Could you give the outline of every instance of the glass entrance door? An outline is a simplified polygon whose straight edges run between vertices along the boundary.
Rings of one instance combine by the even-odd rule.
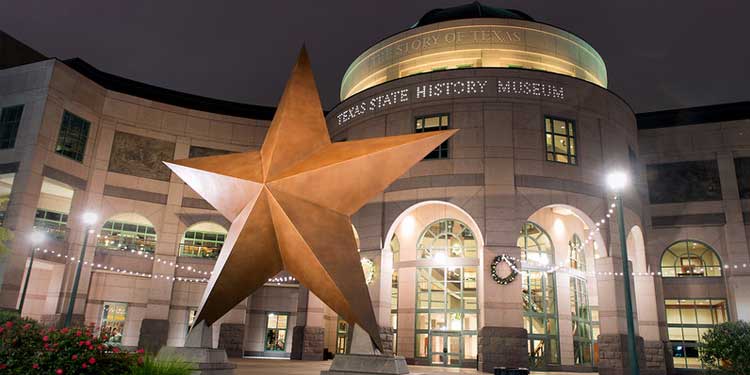
[[[430,332],[430,355],[431,365],[442,366],[460,366],[462,356],[460,340],[461,342],[461,336],[459,332]]]

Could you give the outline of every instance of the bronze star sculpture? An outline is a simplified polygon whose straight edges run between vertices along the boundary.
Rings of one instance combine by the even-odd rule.
[[[186,183],[232,223],[203,297],[195,322],[211,325],[279,272],[285,269],[331,308],[349,322],[358,324],[368,333],[377,347],[382,349],[377,323],[362,270],[350,218],[359,209],[455,132],[451,130],[332,143],[330,139],[308,57],[303,47],[285,89],[260,151],[255,151],[180,160],[165,164]]]

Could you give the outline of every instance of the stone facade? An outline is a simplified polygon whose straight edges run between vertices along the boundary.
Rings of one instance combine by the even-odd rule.
[[[303,326],[295,326],[293,332],[291,359],[304,360],[323,360],[324,348],[324,336],[325,332],[324,328]]]
[[[169,321],[156,319],[144,319],[141,324],[141,329],[139,343],[138,345],[145,350],[152,353],[156,353],[162,347],[167,344],[169,325]]]
[[[244,353],[244,346],[245,324],[239,324],[225,323],[220,325],[219,341],[218,348],[226,350],[227,356],[241,358]]]
[[[493,372],[494,367],[524,368],[528,368],[527,351],[527,333],[525,329],[521,328],[491,327],[485,326],[480,329],[478,350],[479,354],[479,369],[484,372]]]

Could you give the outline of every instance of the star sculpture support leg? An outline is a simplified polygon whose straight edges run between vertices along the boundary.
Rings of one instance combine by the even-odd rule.
[[[382,349],[378,326],[361,266],[350,218],[353,214],[458,130],[449,130],[335,143],[331,143],[307,54],[303,47],[260,151],[179,160],[165,164],[179,177],[232,223],[202,300],[196,322],[211,325],[284,268],[351,324],[359,324],[370,336],[377,347]]]

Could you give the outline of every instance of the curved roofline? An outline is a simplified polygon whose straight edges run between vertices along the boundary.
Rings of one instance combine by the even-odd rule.
[[[636,114],[631,105],[620,95],[608,88],[600,86],[592,82],[576,77],[559,73],[537,70],[521,68],[509,67],[504,68],[498,67],[474,67],[470,68],[463,68],[459,70],[455,70],[433,71],[420,73],[398,78],[369,87],[350,96],[334,105],[326,114],[327,115],[335,112],[337,108],[345,102],[355,97],[377,88],[383,85],[390,84],[401,80],[408,79],[422,75],[435,74],[450,72],[476,70],[498,70],[502,71],[507,70],[517,70],[527,72],[533,72],[546,74],[550,74],[580,81],[597,88],[609,92],[617,98],[630,109],[631,113],[635,116]]]
[[[272,120],[277,107],[262,106],[229,101],[201,96],[169,89],[148,84],[101,71],[80,58],[73,58],[66,60],[57,60],[106,89],[141,98],[185,108],[223,115],[260,120]]]
[[[466,19],[449,20],[416,27],[410,27],[406,28],[382,38],[359,52],[347,67],[340,79],[342,83],[352,64],[358,60],[366,51],[388,39],[402,33],[413,30],[417,30],[424,27],[430,27],[445,22],[453,22],[463,20],[485,20],[489,18],[464,18]],[[511,19],[518,21],[536,23],[555,28],[568,33],[580,39],[590,46],[599,56],[606,67],[606,61],[596,49],[585,39],[579,35],[564,28],[544,22],[535,19],[531,21],[519,19]],[[504,18],[496,18],[500,20]]]

